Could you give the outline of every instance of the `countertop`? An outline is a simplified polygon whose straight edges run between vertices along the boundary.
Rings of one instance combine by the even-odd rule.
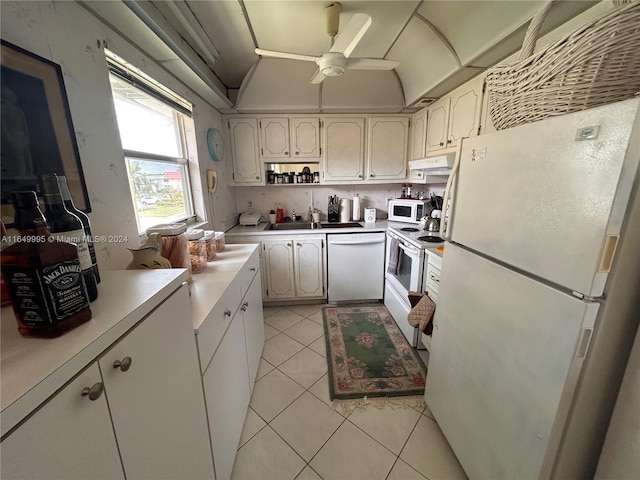
[[[311,229],[265,230],[269,223],[261,223],[256,226],[245,226],[237,225],[225,233],[226,236],[233,236],[256,235],[256,234],[274,236],[306,234],[349,233],[361,233],[386,231],[388,224],[387,220],[381,220],[374,223],[359,222],[363,227],[328,227],[322,226],[321,228]]]
[[[129,270],[101,272],[102,281],[99,285],[99,297],[91,303],[92,319],[59,337],[50,339],[22,337],[19,333],[14,313],[11,307],[1,308],[1,355],[0,366],[1,412],[1,427],[3,435],[86,366],[91,363],[103,352],[150,312],[163,300],[177,289],[189,277],[186,269],[163,269],[159,270]]]

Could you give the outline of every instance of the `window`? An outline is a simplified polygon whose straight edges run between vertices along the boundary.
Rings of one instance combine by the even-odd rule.
[[[190,220],[195,217],[189,174],[185,122],[191,121],[191,104],[177,95],[125,63],[113,54],[109,54],[110,79],[118,125],[126,162],[128,177],[135,209],[138,229],[141,233],[151,226]]]

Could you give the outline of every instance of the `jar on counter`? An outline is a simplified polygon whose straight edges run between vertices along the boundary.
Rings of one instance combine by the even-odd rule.
[[[224,251],[225,249],[225,236],[224,232],[215,232],[215,237],[216,252],[219,253]]]
[[[204,244],[207,258],[207,261],[211,261],[215,260],[216,256],[217,256],[215,238],[215,232],[211,231],[205,230],[203,236],[201,240]]]
[[[206,247],[202,239],[204,235],[204,231],[201,229],[192,229],[187,231],[191,270],[195,274],[203,272],[207,267],[207,260]]]
[[[171,264],[172,268],[186,268],[189,272],[189,282],[192,282],[191,273],[191,264],[188,243],[188,239],[186,233],[186,226],[183,222],[176,224],[162,224],[151,227],[146,231],[147,234],[154,233],[158,233],[161,237],[161,243],[162,247],[161,256],[169,260]]]

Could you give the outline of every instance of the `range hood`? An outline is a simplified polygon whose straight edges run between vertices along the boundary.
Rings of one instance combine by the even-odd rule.
[[[410,161],[409,162],[409,169],[422,171],[429,176],[448,176],[451,172],[455,159],[455,152],[450,152],[450,153],[427,157]]]

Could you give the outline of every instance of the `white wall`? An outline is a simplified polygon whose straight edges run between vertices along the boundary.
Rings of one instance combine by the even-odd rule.
[[[364,208],[377,208],[377,219],[385,219],[387,215],[387,201],[391,198],[399,198],[402,191],[402,184],[382,184],[380,185],[335,185],[295,186],[235,187],[236,192],[237,210],[244,211],[248,209],[248,203],[252,202],[255,210],[259,210],[266,218],[270,209],[276,209],[279,202],[287,215],[293,210],[305,216],[313,197],[313,208],[322,211],[321,220],[327,220],[327,213],[328,197],[335,194],[340,198],[353,198],[357,192],[361,198],[361,219],[363,219]],[[438,195],[442,195],[446,185],[435,184],[423,185],[412,183],[412,192],[422,191],[428,196],[431,192]]]
[[[103,269],[123,269],[132,257],[126,247],[137,248],[139,242],[132,201],[113,106],[107,68],[103,50],[104,45],[157,80],[193,102],[197,149],[191,155],[191,161],[200,160],[200,178],[192,178],[196,204],[202,217],[213,218],[215,230],[227,229],[236,217],[234,192],[225,186],[231,175],[229,162],[215,165],[221,179],[221,186],[211,198],[203,195],[204,170],[213,166],[206,147],[206,132],[209,127],[221,127],[221,115],[177,80],[80,6],[74,2],[29,2],[1,1],[0,6],[1,26],[3,39],[60,65],[62,69],[70,110],[92,209],[89,215],[94,236],[122,235],[128,237],[128,243],[103,243],[96,245],[99,267]]]

